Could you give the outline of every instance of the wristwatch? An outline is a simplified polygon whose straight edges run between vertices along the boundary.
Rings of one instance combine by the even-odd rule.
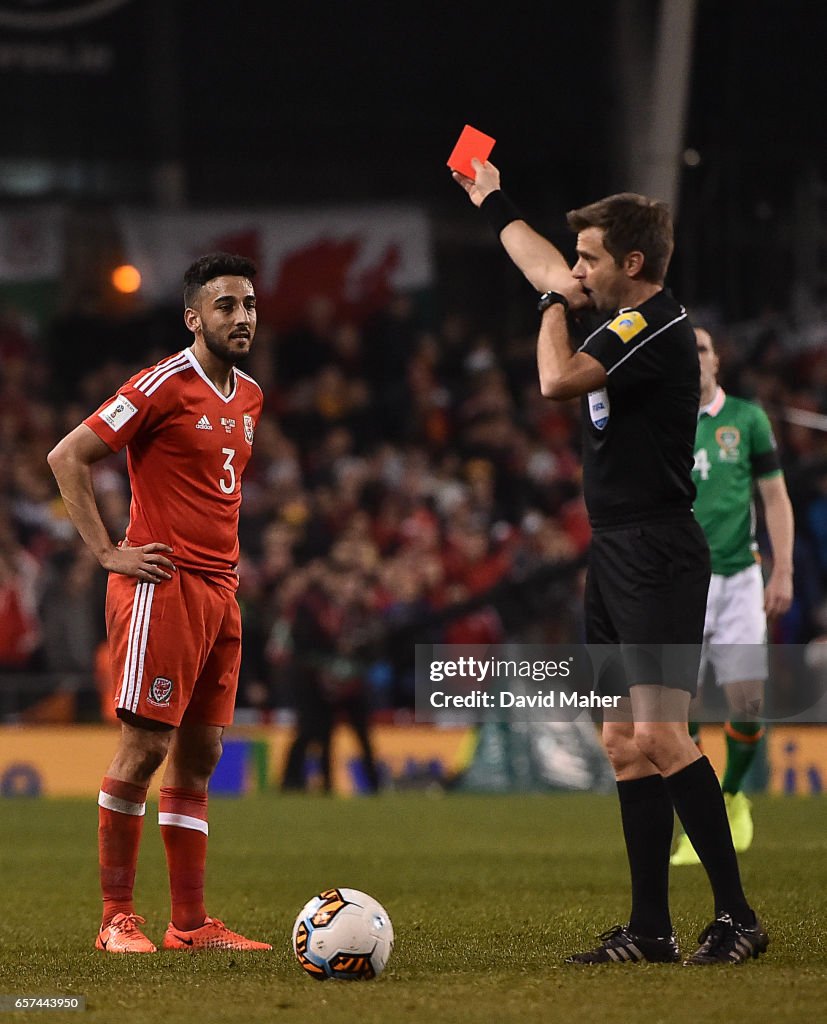
[[[548,291],[541,295],[537,305],[538,311],[542,313],[551,306],[558,303],[562,305],[566,314],[569,309],[569,303],[565,296],[560,293],[553,291]]]

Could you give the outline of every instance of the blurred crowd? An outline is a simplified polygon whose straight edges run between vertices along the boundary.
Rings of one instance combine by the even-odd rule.
[[[342,318],[323,296],[310,303],[300,326],[280,334],[261,322],[247,369],[262,386],[266,402],[243,487],[239,597],[246,628],[239,705],[265,716],[308,699],[347,715],[359,732],[367,709],[411,709],[414,642],[493,643],[509,640],[552,642],[579,639],[583,557],[591,536],[580,493],[579,404],[545,401],[537,388],[533,328],[511,336],[481,327],[461,312],[428,319],[413,298],[398,294],[364,324]],[[81,543],[67,517],[45,459],[50,448],[137,370],[189,343],[177,310],[127,325],[73,313],[38,331],[12,309],[3,312],[0,328],[0,671],[105,679],[103,612],[106,576]],[[773,628],[778,641],[802,644],[827,629],[827,432],[791,422],[788,409],[827,415],[827,356],[824,345],[789,348],[772,320],[748,333],[715,329],[726,389],[761,401],[773,420],[796,513],[796,600],[789,614]],[[100,508],[113,538],[122,538],[130,510],[124,455],[97,464],[94,477]],[[308,740],[327,727],[320,716],[308,724]]]

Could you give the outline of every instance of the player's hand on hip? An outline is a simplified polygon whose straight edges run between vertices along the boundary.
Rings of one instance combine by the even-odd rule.
[[[153,542],[145,545],[132,547],[125,542],[122,546],[115,548],[101,563],[108,571],[137,578],[143,581],[160,582],[171,579],[173,573],[177,571],[173,563],[160,552],[172,553],[172,548],[159,542]]]
[[[485,198],[491,193],[501,188],[499,170],[489,161],[480,162],[477,158],[472,158],[472,164],[476,173],[475,179],[470,178],[458,171],[452,171],[452,178],[464,189],[475,206],[479,207]]]

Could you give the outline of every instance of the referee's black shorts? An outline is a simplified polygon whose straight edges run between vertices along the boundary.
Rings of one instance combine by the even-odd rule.
[[[609,695],[627,695],[629,685],[642,684],[657,685],[697,692],[698,673],[710,571],[710,556],[704,533],[692,514],[678,518],[594,529],[589,553],[585,600],[586,641],[590,645],[601,645],[596,659],[602,667],[599,680],[601,691]],[[607,645],[620,645],[621,658],[607,658]]]

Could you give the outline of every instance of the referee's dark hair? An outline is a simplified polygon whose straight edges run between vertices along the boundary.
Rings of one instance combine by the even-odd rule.
[[[593,226],[604,231],[603,244],[619,267],[625,255],[634,251],[643,253],[644,261],[639,276],[644,280],[658,284],[664,281],[674,247],[673,226],[668,206],[664,203],[635,193],[620,193],[602,199],[567,213],[567,224],[572,231],[579,232]]]
[[[183,293],[185,308],[191,308],[201,288],[216,277],[227,276],[238,276],[253,280],[257,269],[255,263],[250,259],[240,255],[224,252],[213,252],[200,257],[189,266],[184,275],[184,289]]]

